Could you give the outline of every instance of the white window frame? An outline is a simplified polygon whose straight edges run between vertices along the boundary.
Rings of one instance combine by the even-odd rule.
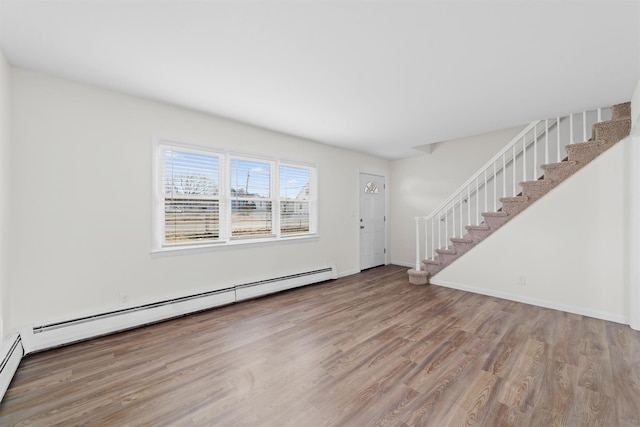
[[[284,160],[220,150],[202,144],[198,145],[176,141],[172,139],[154,137],[152,146],[152,255],[196,253],[204,251],[217,250],[238,245],[256,245],[314,239],[318,239],[317,169],[315,164],[288,160]],[[163,170],[162,152],[165,147],[205,154],[219,156],[219,239],[215,241],[164,244],[164,202],[162,176]],[[230,169],[231,159],[237,159],[261,162],[270,164],[270,200],[272,204],[272,235],[264,236],[231,236],[231,206],[232,206]],[[309,232],[289,235],[281,235],[280,224],[280,209],[281,201],[279,187],[280,165],[309,169]]]

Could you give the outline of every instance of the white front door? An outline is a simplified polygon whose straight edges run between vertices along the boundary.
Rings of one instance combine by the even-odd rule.
[[[360,196],[360,219],[359,223],[360,231],[360,269],[362,270],[385,264],[385,190],[385,177],[362,173],[360,175],[360,187],[359,192]]]

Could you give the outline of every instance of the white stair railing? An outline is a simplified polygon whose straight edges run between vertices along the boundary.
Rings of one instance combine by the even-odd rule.
[[[568,145],[576,143],[575,136],[581,136],[580,142],[587,142],[590,138],[591,125],[610,119],[611,108],[600,108],[567,116],[535,121],[529,124],[501,150],[429,215],[415,218],[416,240],[416,271],[422,270],[421,252],[425,254],[425,259],[435,259],[437,249],[448,249],[451,237],[462,237],[465,233],[465,226],[480,225],[482,212],[497,212],[500,198],[516,196],[520,192],[518,182],[537,180],[543,175],[541,165],[553,162],[560,163],[564,157],[564,148]]]

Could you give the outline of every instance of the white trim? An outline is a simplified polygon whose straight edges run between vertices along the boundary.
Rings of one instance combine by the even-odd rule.
[[[481,288],[435,279],[430,279],[431,284],[478,294],[495,297],[508,300],[537,306],[581,315],[608,321],[624,324],[629,324],[627,317],[616,314],[603,312],[592,310],[586,308],[558,303],[551,301],[528,297]]]
[[[306,234],[300,235],[283,236],[278,238],[273,237],[255,238],[247,238],[246,240],[239,238],[235,238],[228,241],[223,241],[208,244],[187,246],[167,247],[152,249],[151,254],[152,258],[161,257],[186,255],[203,253],[221,250],[228,250],[233,249],[248,248],[256,246],[271,245],[275,244],[280,245],[288,243],[301,243],[318,241],[318,234]]]
[[[415,268],[415,263],[411,263],[399,261],[392,261],[391,264],[406,267],[411,268]]]
[[[21,360],[24,355],[24,351],[19,334],[15,333],[3,340],[0,349],[0,403],[10,383],[17,370]]]
[[[353,270],[348,270],[342,271],[338,273],[337,278],[341,278],[357,274],[361,272],[362,271],[358,270],[352,269]]]
[[[628,297],[629,323],[630,327],[635,330],[640,330],[640,219],[640,173],[640,136],[633,136],[622,141],[625,145],[625,169],[626,173],[625,180],[627,184],[626,195],[626,227],[628,231],[625,238],[627,246],[626,255],[626,261]]]

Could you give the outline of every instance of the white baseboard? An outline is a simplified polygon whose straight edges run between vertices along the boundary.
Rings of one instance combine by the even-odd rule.
[[[412,263],[400,261],[392,261],[391,264],[401,266],[406,267],[410,269],[415,268],[415,263]]]
[[[338,273],[337,277],[340,278],[346,277],[352,275],[360,273],[360,270],[345,270],[347,271],[342,271]]]
[[[617,314],[602,312],[588,309],[583,307],[573,306],[548,300],[544,300],[482,288],[440,280],[434,278],[430,280],[430,284],[474,293],[523,303],[585,316],[623,324],[629,324],[629,319]]]
[[[15,373],[24,354],[20,336],[16,333],[11,335],[2,341],[0,348],[0,401],[1,401]]]

